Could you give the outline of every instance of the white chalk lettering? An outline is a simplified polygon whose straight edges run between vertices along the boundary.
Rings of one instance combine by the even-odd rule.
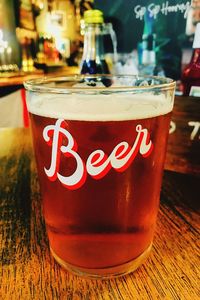
[[[170,124],[169,134],[171,134],[175,132],[176,128],[176,123],[173,121],[171,121]]]
[[[154,2],[150,3],[147,7],[139,5],[135,6],[134,11],[137,20],[138,19],[143,20],[146,12],[147,10],[149,13],[150,17],[153,17],[155,20],[159,14],[161,14],[167,16],[168,14],[177,13],[182,13],[184,18],[186,19],[188,15],[188,13],[191,7],[191,3],[188,1],[185,3],[181,3],[173,5],[170,5],[169,1],[166,1],[161,4],[161,5],[153,3]]]
[[[190,139],[193,140],[194,140],[196,136],[199,131],[200,127],[200,122],[190,121],[188,123],[189,126],[194,127],[190,136]],[[200,135],[199,138],[200,140]]]
[[[146,11],[146,7],[139,5],[137,5],[134,10],[135,14],[136,14],[136,18],[142,20],[144,16]]]
[[[160,5],[156,5],[153,3],[148,6],[148,10],[150,14],[150,17],[154,17],[152,18],[156,19],[158,14],[160,11]]]

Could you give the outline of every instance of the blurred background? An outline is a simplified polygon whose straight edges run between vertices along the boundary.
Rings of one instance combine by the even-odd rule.
[[[193,51],[192,47],[196,25],[200,20],[200,0],[189,1],[185,0],[110,0],[105,1],[99,0],[0,0],[0,87],[1,97],[8,96],[11,92],[18,91],[22,88],[23,80],[30,76],[40,76],[44,74],[59,74],[80,73],[83,58],[84,40],[86,25],[84,18],[84,12],[91,9],[97,9],[102,11],[106,30],[104,32],[104,54],[111,73],[130,74],[152,74],[170,77],[180,82],[184,67],[190,62]],[[2,105],[3,101],[0,101],[0,110]]]
[[[116,41],[112,39],[112,43],[107,42],[106,52],[113,54],[113,42],[116,43],[116,49],[121,61],[125,64],[127,60],[131,61],[137,65],[140,58],[141,46],[144,35],[154,33],[156,57],[159,64],[163,67],[166,76],[176,79],[180,79],[182,65],[188,62],[192,45],[196,22],[200,21],[200,0],[187,1],[185,0],[173,0],[169,1],[159,0],[132,0],[128,1],[118,0],[113,1],[111,0],[104,1],[98,0],[0,0],[0,49],[1,71],[14,71],[21,69],[26,72],[35,70],[34,68],[43,68],[46,72],[49,67],[58,67],[64,64],[71,66],[79,66],[82,56],[83,49],[84,21],[83,17],[84,11],[93,8],[102,10],[105,23],[111,23],[114,32],[116,36]]]

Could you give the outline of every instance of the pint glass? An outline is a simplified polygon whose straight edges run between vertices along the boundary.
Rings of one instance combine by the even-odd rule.
[[[171,79],[154,77],[97,75],[91,76],[78,75],[59,78],[39,79],[26,82],[28,108],[30,115],[35,154],[42,199],[42,208],[51,251],[56,261],[66,269],[76,274],[102,278],[126,274],[136,269],[145,259],[149,254],[152,244],[158,210],[163,168],[171,113],[173,106],[175,84]]]

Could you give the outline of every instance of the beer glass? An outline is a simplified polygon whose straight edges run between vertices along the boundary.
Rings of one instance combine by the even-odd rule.
[[[42,200],[43,213],[50,245],[51,252],[58,263],[66,269],[76,274],[99,278],[103,278],[123,275],[133,271],[143,263],[150,251],[152,244],[158,210],[163,168],[171,113],[173,107],[175,83],[171,79],[155,77],[97,75],[78,75],[55,78],[39,79],[26,82],[28,108],[31,120],[33,140]]]

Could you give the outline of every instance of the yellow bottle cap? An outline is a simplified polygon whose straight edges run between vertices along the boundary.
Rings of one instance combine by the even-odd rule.
[[[103,15],[102,11],[98,10],[88,10],[86,11],[85,11],[84,15],[84,19],[85,23],[89,23],[102,24],[104,22]]]

